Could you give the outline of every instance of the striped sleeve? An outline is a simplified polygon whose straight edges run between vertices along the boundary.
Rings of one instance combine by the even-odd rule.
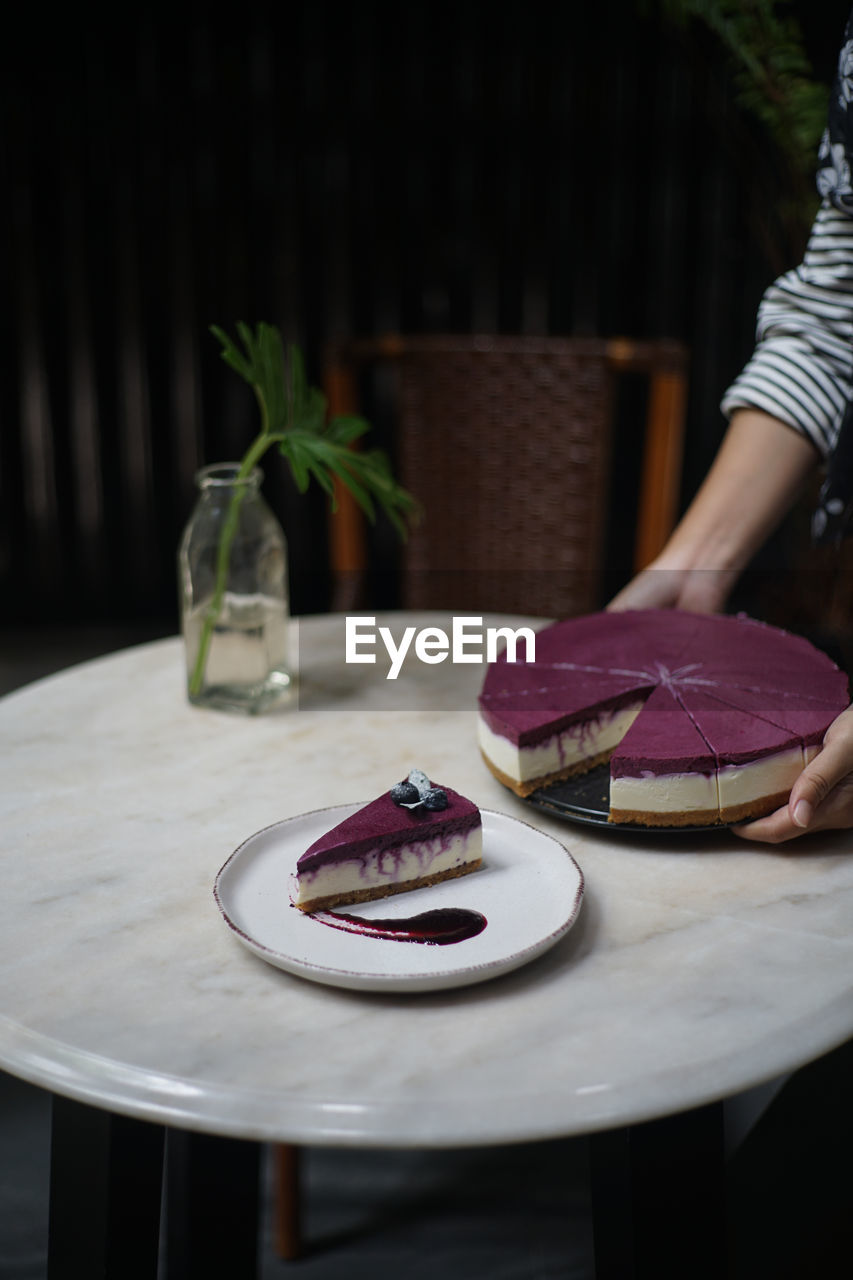
[[[758,312],[756,343],[752,358],[722,398],[722,410],[727,416],[740,407],[760,408],[808,436],[824,458],[833,450],[846,406],[853,397],[853,218],[824,201],[817,215],[802,264],[779,278],[765,293]]]

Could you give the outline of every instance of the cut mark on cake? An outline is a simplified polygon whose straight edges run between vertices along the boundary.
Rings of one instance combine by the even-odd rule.
[[[485,692],[480,695],[483,701],[495,701],[503,699],[514,699],[520,697],[532,697],[550,694],[557,696],[566,693],[563,685],[544,685],[533,688],[514,690],[501,690],[494,692]]]
[[[715,687],[724,690],[728,688],[763,694],[771,694],[775,697],[804,699],[822,705],[832,701],[830,698],[809,692],[805,690],[788,690],[765,684],[761,686],[741,683],[732,680],[714,682]]]
[[[655,663],[657,678],[660,687],[672,692],[675,681],[673,675],[665,665],[660,663]]]
[[[690,680],[698,677],[689,677],[686,673],[700,669],[704,664],[700,662],[693,662],[675,669],[672,673],[673,678],[677,680]]]
[[[573,671],[597,675],[627,677],[653,681],[655,677],[654,673],[644,669],[606,667],[598,665],[557,662],[538,661],[526,665],[529,669],[538,670]]]

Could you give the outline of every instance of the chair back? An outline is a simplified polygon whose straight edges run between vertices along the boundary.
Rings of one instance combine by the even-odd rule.
[[[326,382],[332,412],[357,411],[365,374],[383,368],[391,374],[397,478],[417,497],[423,512],[404,550],[401,601],[406,608],[567,616],[600,608],[611,485],[616,380],[627,371],[643,372],[649,383],[633,562],[639,566],[656,554],[675,522],[678,508],[686,382],[686,352],[679,344],[500,335],[433,335],[354,341],[330,353]],[[331,523],[333,569],[342,588],[335,605],[346,608],[346,585],[365,568],[367,557],[363,524],[347,502]]]

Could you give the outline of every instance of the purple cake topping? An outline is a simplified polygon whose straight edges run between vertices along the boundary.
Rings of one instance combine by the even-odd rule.
[[[745,764],[782,751],[796,749],[801,745],[797,734],[789,729],[776,725],[749,712],[723,703],[712,695],[698,690],[681,690],[678,696],[688,714],[697,726],[716,756],[718,765]]]
[[[494,732],[523,748],[545,740],[580,723],[642,700],[644,708],[610,762],[614,776],[627,769],[629,751],[639,772],[641,760],[657,759],[656,772],[664,772],[667,761],[678,771],[689,769],[716,750],[744,762],[785,748],[785,732],[807,745],[820,741],[829,722],[848,704],[848,679],[827,656],[803,638],[744,616],[700,615],[670,609],[593,614],[557,622],[537,633],[536,662],[510,664],[502,659],[489,666],[479,699],[481,717]],[[653,690],[668,690],[688,705],[686,711],[675,704],[666,715]],[[729,703],[728,716],[699,696],[704,693]],[[681,731],[687,741],[677,742],[677,721],[687,721]],[[728,749],[722,744],[730,728]],[[648,711],[662,713],[653,721]],[[748,720],[760,721],[749,730]],[[702,733],[707,715],[708,734]]]
[[[658,776],[686,772],[714,775],[716,767],[715,755],[704,738],[670,690],[662,687],[654,691],[644,706],[643,711],[614,751],[610,763],[612,777],[640,777],[648,772]]]
[[[815,746],[820,745],[829,726],[839,713],[838,702],[820,700],[809,695],[802,695],[792,691],[782,693],[766,692],[728,687],[707,689],[708,695],[722,706],[737,709],[788,731],[805,746]]]
[[[413,810],[395,804],[388,792],[358,810],[315,841],[297,861],[297,870],[301,872],[339,861],[359,858],[371,852],[387,850],[411,841],[439,837],[446,839],[455,834],[473,829],[481,823],[479,810],[471,801],[448,787],[442,786],[449,802],[443,811],[430,811],[421,806]]]
[[[644,677],[612,674],[573,673],[570,682],[565,677],[558,683],[545,688],[539,686],[540,672],[534,668],[527,668],[533,677],[527,690],[520,688],[507,690],[494,689],[488,684],[481,695],[480,706],[482,717],[493,731],[523,746],[547,739],[575,722],[588,720],[593,711],[610,713],[644,699],[655,686],[656,680],[650,673]]]

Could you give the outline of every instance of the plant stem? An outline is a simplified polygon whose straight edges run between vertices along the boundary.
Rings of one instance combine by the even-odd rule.
[[[213,593],[209,604],[206,610],[195,661],[188,683],[189,696],[197,696],[202,688],[214,629],[220,617],[226,591],[232,546],[239,522],[240,509],[247,490],[245,482],[268,448],[283,437],[283,433],[269,433],[264,420],[264,428],[246,452],[233,481],[234,488],[224,522],[217,550],[216,574]],[[261,401],[263,416],[266,420],[265,407]]]
[[[362,419],[348,414],[326,421],[326,397],[318,390],[308,386],[300,349],[290,346],[286,359],[280,333],[274,325],[258,324],[254,331],[241,322],[237,327],[244,351],[216,325],[210,328],[221,344],[223,358],[252,388],[259,407],[261,428],[232,478],[232,492],[219,537],[212,594],[204,610],[197,651],[188,681],[189,698],[196,699],[203,688],[213,634],[224,607],[232,553],[248,478],[268,448],[275,443],[281,445],[300,494],[305,492],[314,478],[334,502],[335,480],[341,481],[372,520],[374,516],[374,500],[382,506],[399,532],[404,536],[403,514],[414,511],[414,499],[394,482],[387,459],[380,449],[364,453],[346,453],[368,427]]]

